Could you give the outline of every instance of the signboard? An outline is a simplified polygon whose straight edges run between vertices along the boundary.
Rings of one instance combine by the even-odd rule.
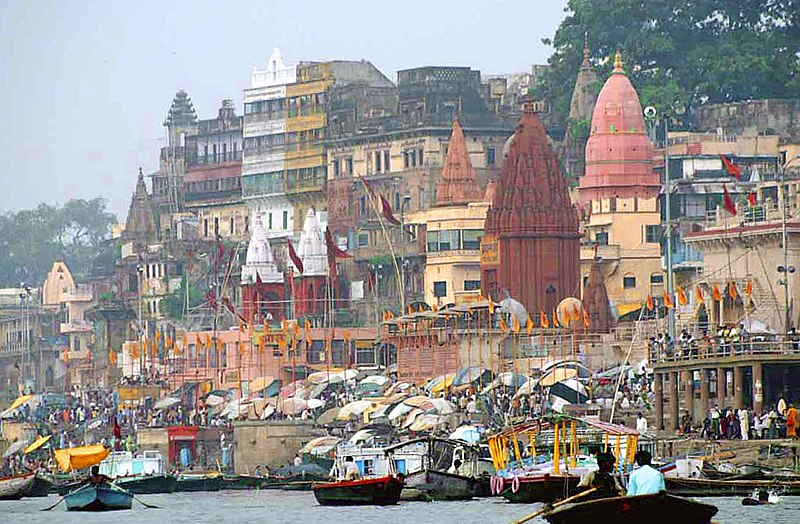
[[[496,265],[500,263],[499,246],[497,238],[494,235],[488,234],[481,239],[480,248],[480,261],[482,265]]]

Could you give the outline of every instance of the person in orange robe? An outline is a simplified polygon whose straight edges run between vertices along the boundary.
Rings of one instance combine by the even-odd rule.
[[[792,403],[786,413],[786,434],[787,438],[797,439],[797,426],[799,421],[798,416],[798,412],[793,403]]]

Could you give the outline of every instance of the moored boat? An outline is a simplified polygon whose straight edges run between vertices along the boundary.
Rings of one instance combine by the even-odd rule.
[[[765,490],[779,490],[783,495],[794,496],[800,495],[800,481],[766,480],[723,480],[673,477],[665,477],[666,491],[679,496],[694,496],[698,497],[709,496],[750,496],[754,491]]]
[[[133,496],[131,493],[109,482],[105,482],[95,483],[88,482],[69,493],[65,496],[65,501],[68,511],[103,511],[126,510],[131,509]]]
[[[174,492],[218,491],[222,490],[223,477],[218,474],[203,474],[190,473],[186,474],[178,474]]]
[[[402,479],[390,475],[384,477],[363,479],[352,481],[344,481],[315,484],[312,489],[319,504],[327,506],[362,505],[393,505],[399,502],[404,483]]]
[[[24,494],[25,497],[46,497],[54,486],[54,482],[46,474],[38,471],[34,476],[33,481],[28,489]]]
[[[151,475],[137,475],[126,477],[118,477],[114,480],[114,484],[129,491],[134,494],[150,494],[171,493],[175,491],[177,480],[175,476],[162,474],[155,474]]]
[[[0,478],[0,500],[18,500],[23,497],[32,485],[35,479],[35,473],[31,473],[27,474],[3,478]]]
[[[222,486],[222,490],[248,490],[261,489],[262,485],[266,479],[263,477],[248,475],[223,475]]]
[[[502,484],[495,488],[498,493],[511,503],[550,503],[569,496],[578,492],[578,486],[581,476],[565,474],[543,474],[532,476],[525,476],[514,479],[504,479]],[[500,482],[496,478],[494,482]]]
[[[588,522],[614,522],[620,524],[628,523],[661,522],[666,518],[682,524],[708,524],[717,512],[717,507],[663,493],[658,494],[623,497],[603,498],[590,501],[567,504],[542,515],[542,517],[552,524],[582,524]]]
[[[478,480],[460,475],[443,471],[428,469],[423,469],[407,475],[404,480],[407,488],[417,489],[426,494],[433,500],[467,500],[477,495],[478,487]]]

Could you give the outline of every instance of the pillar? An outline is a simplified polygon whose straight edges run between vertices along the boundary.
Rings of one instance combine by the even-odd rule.
[[[734,409],[741,409],[743,406],[743,398],[744,366],[735,366],[734,369]]]
[[[701,408],[703,411],[702,415],[704,418],[710,409],[709,396],[709,371],[705,368],[700,369],[700,392]]]
[[[763,366],[760,362],[752,365],[752,387],[753,411],[760,412],[763,408]]]
[[[716,371],[717,371],[716,392],[717,399],[717,403],[721,409],[725,409],[726,393],[726,370],[722,367],[718,367]]]
[[[655,430],[662,430],[664,426],[663,421],[663,407],[662,384],[662,373],[655,371],[653,389],[654,394],[655,426]]]
[[[679,373],[675,371],[670,373],[670,406],[671,428],[675,431],[677,431],[679,424],[679,393],[678,389]]]
[[[694,406],[694,388],[693,371],[689,370],[684,372],[685,392],[685,408],[691,416],[693,420],[695,419]]]

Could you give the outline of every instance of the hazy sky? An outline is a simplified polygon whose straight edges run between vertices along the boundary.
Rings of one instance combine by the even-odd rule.
[[[398,69],[429,65],[470,65],[486,74],[528,71],[531,63],[544,63],[552,51],[539,40],[552,36],[564,14],[565,0],[399,0],[309,0],[149,1],[0,0],[0,114],[3,120],[0,129],[0,212],[32,207],[40,202],[57,203],[73,197],[88,198],[103,195],[120,220],[124,220],[139,165],[148,173],[158,168],[158,151],[164,140],[163,122],[175,91],[184,88],[193,100],[199,118],[215,117],[221,98],[233,98],[241,115],[242,90],[248,85],[252,66],[264,67],[274,44],[279,46],[287,62],[321,59],[368,59],[394,82]]]

